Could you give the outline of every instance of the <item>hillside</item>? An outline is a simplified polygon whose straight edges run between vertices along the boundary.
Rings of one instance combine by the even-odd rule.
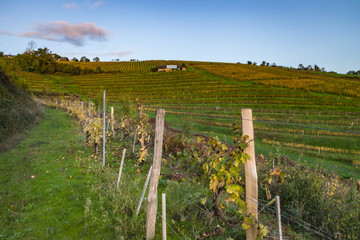
[[[11,82],[6,74],[0,69],[0,138],[0,152],[10,147],[21,139],[21,133],[32,125],[40,120],[42,116],[42,111],[41,107],[36,104],[25,92],[16,86]]]
[[[84,99],[91,99],[96,102],[101,102],[103,89],[107,91],[107,101],[120,104],[127,98],[133,103],[138,98],[149,111],[161,107],[167,110],[167,121],[174,127],[211,136],[218,136],[224,141],[230,141],[232,137],[231,126],[234,121],[240,121],[240,108],[252,108],[254,112],[257,148],[257,152],[267,154],[278,151],[292,158],[316,164],[320,163],[329,171],[334,171],[342,176],[360,178],[358,158],[360,150],[360,99],[357,95],[359,91],[355,91],[359,86],[358,78],[350,78],[346,75],[312,72],[275,67],[267,67],[238,64],[192,62],[185,62],[188,66],[186,71],[164,72],[156,72],[144,71],[145,68],[157,63],[153,61],[143,62],[116,62],[100,64],[111,64],[113,70],[126,67],[133,71],[74,75],[45,75],[23,72],[22,77],[29,86],[29,90],[38,95],[49,95],[53,96],[76,95]],[[96,66],[101,63],[75,63],[81,66]],[[309,82],[304,90],[297,82]]]
[[[338,233],[345,239],[357,239],[359,197],[357,187],[360,176],[358,157],[360,152],[359,134],[359,120],[360,114],[358,97],[263,85],[260,78],[240,80],[215,74],[196,67],[194,63],[186,71],[162,72],[139,71],[73,75],[63,74],[39,74],[24,72],[19,74],[29,87],[29,91],[41,97],[40,101],[52,108],[62,108],[81,124],[90,134],[86,137],[65,124],[70,118],[57,110],[46,109],[47,119],[24,145],[1,157],[4,162],[11,156],[18,156],[17,160],[2,165],[4,184],[9,174],[13,180],[1,190],[7,193],[24,179],[27,185],[14,198],[11,194],[3,199],[4,230],[1,237],[36,235],[41,238],[72,236],[86,239],[95,237],[140,239],[144,234],[145,210],[137,217],[134,212],[147,173],[152,163],[152,129],[143,125],[147,116],[138,114],[135,103],[142,103],[149,118],[154,117],[154,108],[165,108],[167,126],[164,137],[164,149],[159,192],[166,192],[169,205],[169,224],[173,227],[169,236],[179,235],[184,238],[211,239],[244,238],[243,217],[235,206],[227,201],[227,197],[214,190],[211,183],[213,176],[204,167],[207,161],[216,170],[222,171],[219,165],[230,163],[233,140],[239,136],[231,130],[234,121],[241,122],[240,109],[253,108],[259,191],[259,205],[263,210],[259,217],[260,223],[269,227],[269,237],[276,237],[275,224],[271,206],[266,205],[275,194],[280,195],[284,226],[284,235],[290,239],[331,239]],[[107,127],[106,166],[101,168],[102,131],[100,112],[103,90],[107,92],[108,114],[112,105],[115,109],[114,131]],[[123,148],[130,149],[136,142],[134,155],[128,150],[121,189],[118,193],[114,185]],[[142,134],[144,130],[148,148],[142,148],[141,141],[134,140],[136,134]],[[236,170],[236,176],[241,178],[237,186],[243,186],[243,171]],[[205,136],[217,136],[229,146],[229,152],[224,144]],[[49,194],[49,200],[37,203],[44,194]],[[33,200],[21,205],[23,198],[31,196]],[[59,209],[59,196],[66,196],[61,203],[64,209]],[[99,146],[100,153],[94,155],[94,146]],[[147,149],[149,154],[148,158],[140,158]],[[88,100],[92,101],[91,109],[83,102]],[[53,217],[49,220],[39,217],[47,214]],[[34,196],[26,189],[37,189]],[[11,169],[21,166],[18,174]],[[34,225],[32,219],[36,218],[40,224]],[[216,156],[225,160],[218,163]],[[45,149],[49,155],[40,154]],[[285,177],[283,182],[277,175]]]

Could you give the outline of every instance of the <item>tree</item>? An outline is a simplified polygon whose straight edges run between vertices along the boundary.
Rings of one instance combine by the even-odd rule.
[[[31,41],[28,42],[28,46],[26,52],[30,52],[28,53],[34,52],[36,47],[36,43],[35,42],[31,40]]]
[[[320,70],[319,66],[315,64],[314,67],[314,71],[315,71],[319,72]]]
[[[66,57],[62,57],[61,56],[60,61],[68,61],[70,60]]]
[[[356,72],[352,70],[350,71],[348,71],[347,74],[350,75],[356,75]]]
[[[249,65],[252,65],[252,62],[251,61],[247,61],[248,66]]]
[[[266,61],[261,61],[263,62],[259,65],[261,66],[265,66],[266,65]]]
[[[82,56],[80,60],[80,62],[90,62],[90,60],[84,56]]]
[[[298,67],[299,70],[304,70],[306,68],[302,65],[304,64],[299,64]]]
[[[257,64],[257,62],[253,62],[252,64],[256,66]]]
[[[54,55],[53,53],[53,58],[56,60],[60,60],[61,58],[61,56],[55,53]]]
[[[71,61],[78,62],[79,60],[78,59],[74,57]]]
[[[1,50],[0,53],[0,57],[4,57],[4,54]]]
[[[95,57],[94,59],[93,57],[93,62],[100,62],[100,61],[99,57]]]

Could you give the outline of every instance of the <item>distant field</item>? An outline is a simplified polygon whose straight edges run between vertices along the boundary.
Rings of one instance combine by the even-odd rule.
[[[67,75],[42,75],[27,73],[23,75],[32,92],[39,94],[58,93],[75,94],[84,98],[101,99],[103,89],[107,90],[107,100],[115,104],[124,98],[139,99],[151,113],[153,109],[161,107],[166,109],[168,122],[174,127],[217,136],[224,140],[231,141],[231,124],[236,120],[240,121],[240,108],[253,108],[255,121],[256,150],[267,154],[279,151],[286,154],[291,158],[323,163],[327,169],[336,171],[343,176],[360,178],[359,164],[360,138],[360,83],[359,78],[352,78],[342,75],[298,71],[291,69],[251,66],[239,64],[184,62],[191,65],[186,71],[166,72],[161,73],[145,71],[154,64],[168,64],[168,62],[147,61],[149,62],[118,62],[107,68],[113,73],[90,74],[73,76]],[[106,63],[86,63],[86,65],[94,67]]]
[[[131,62],[127,61],[121,62],[71,62],[63,61],[60,63],[67,64],[71,64],[75,66],[79,67],[82,69],[88,68],[94,70],[99,67],[102,71],[107,72],[134,72],[147,71],[152,67],[162,65],[180,65],[184,62],[180,61],[157,60],[153,60],[149,61],[137,61]]]

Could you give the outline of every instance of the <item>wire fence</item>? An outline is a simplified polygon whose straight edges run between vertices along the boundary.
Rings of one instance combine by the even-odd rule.
[[[282,210],[282,218],[289,222],[297,225],[301,227],[312,234],[314,234],[324,239],[330,240],[334,239],[332,233],[326,231],[311,224],[307,223],[286,211]],[[268,121],[261,120],[245,119],[241,119],[247,121],[261,122],[261,123],[281,125],[296,127],[317,129],[320,130],[332,131],[339,132],[356,134],[360,134],[360,132],[354,131],[348,131],[336,129],[323,128],[319,127],[303,125],[289,123]],[[269,201],[261,200],[257,201],[259,207],[261,212],[268,210],[273,213],[277,213],[276,212]],[[223,116],[209,115],[200,115],[202,116],[216,118],[221,118],[234,119],[241,120],[239,118]],[[182,239],[180,235],[174,229],[168,221],[166,221],[166,224],[177,237],[177,238]],[[129,178],[136,187],[140,194],[142,191],[134,181],[130,178]],[[269,225],[268,227],[271,231],[275,232],[278,230],[272,229]],[[162,217],[157,211],[157,214],[161,219]],[[177,129],[181,132],[185,132],[183,130]],[[202,208],[201,207],[195,204],[198,208]],[[200,133],[191,133],[194,134],[202,134]],[[253,201],[256,200],[248,198]],[[265,226],[267,224],[261,223]],[[285,238],[286,240],[286,236],[282,236]],[[286,156],[286,154],[281,154]]]

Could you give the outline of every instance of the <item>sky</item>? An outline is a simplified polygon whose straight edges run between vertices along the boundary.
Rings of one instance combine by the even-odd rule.
[[[360,70],[360,0],[236,0],[185,0],[181,1],[161,0],[43,0],[0,0],[0,52],[16,55],[25,51],[30,41],[34,41],[37,48],[47,47],[54,53],[71,58],[85,56],[92,60],[96,56],[102,61],[110,61],[116,58],[126,62],[131,59],[146,60],[184,60],[245,63],[249,60],[259,64],[263,61],[279,65],[296,67],[300,64],[306,66],[315,64],[329,71],[344,73],[350,70]]]

